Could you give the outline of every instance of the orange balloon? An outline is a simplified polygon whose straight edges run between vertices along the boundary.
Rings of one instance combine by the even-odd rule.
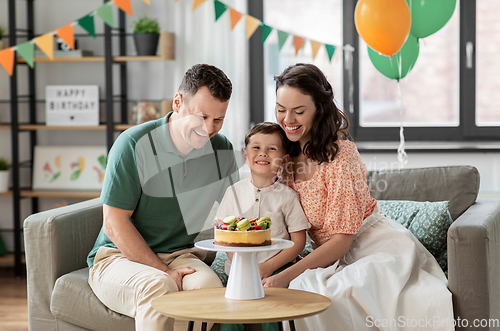
[[[359,34],[367,44],[369,46],[376,51],[385,55],[391,56],[399,51],[405,42],[410,32],[411,24],[411,15],[409,7],[405,0],[359,0],[356,6],[354,16],[356,28]]]

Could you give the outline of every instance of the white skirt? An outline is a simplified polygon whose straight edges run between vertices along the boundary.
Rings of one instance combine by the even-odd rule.
[[[397,222],[374,211],[364,222],[346,255],[330,267],[307,270],[291,282],[289,288],[319,293],[331,299],[333,304],[325,311],[320,314],[295,321],[296,329],[313,331],[386,330],[454,330],[453,323],[452,295],[447,288],[447,279],[435,259],[409,231]]]

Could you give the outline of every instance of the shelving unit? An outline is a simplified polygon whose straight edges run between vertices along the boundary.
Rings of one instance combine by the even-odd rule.
[[[122,131],[132,126],[128,122],[129,101],[127,97],[127,64],[131,61],[157,61],[174,60],[175,52],[174,34],[163,31],[160,36],[160,56],[137,56],[127,53],[127,40],[130,36],[125,33],[125,14],[119,10],[118,29],[113,30],[105,24],[104,34],[98,35],[104,46],[103,54],[76,58],[72,57],[56,57],[52,60],[42,57],[37,57],[33,60],[37,63],[50,63],[54,62],[71,64],[87,62],[104,63],[105,93],[104,105],[101,103],[101,112],[105,112],[105,120],[99,126],[48,126],[37,121],[37,102],[35,88],[35,76],[36,66],[32,69],[28,69],[28,94],[21,97],[18,92],[18,66],[27,64],[20,58],[16,59],[10,82],[10,125],[0,124],[0,130],[11,130],[12,191],[0,193],[0,197],[12,197],[13,205],[13,230],[14,240],[14,253],[7,258],[0,259],[0,265],[11,262],[15,268],[15,275],[20,278],[23,266],[22,237],[20,205],[21,199],[31,199],[31,213],[39,212],[38,198],[71,198],[88,199],[98,197],[101,192],[93,191],[34,191],[29,187],[21,187],[21,166],[26,167],[25,162],[21,163],[19,157],[19,134],[26,131],[29,135],[31,156],[33,160],[33,151],[37,141],[37,132],[44,130],[52,130],[56,131],[67,130],[106,131],[105,143],[109,151],[113,143],[116,131]],[[16,0],[8,0],[9,32],[9,45],[15,45],[25,39],[29,40],[35,37],[33,20],[34,16],[33,0],[26,0],[27,29],[18,29],[16,22]],[[113,96],[113,66],[119,66],[120,91],[118,96]],[[28,106],[28,121],[19,122],[20,102],[26,102]],[[169,106],[169,100],[162,100],[161,105],[161,114],[165,113]],[[120,106],[120,115],[116,117],[114,104],[118,102]],[[113,46],[117,45],[117,50],[113,55]]]

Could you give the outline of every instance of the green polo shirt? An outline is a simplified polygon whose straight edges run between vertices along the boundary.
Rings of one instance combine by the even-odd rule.
[[[154,252],[171,253],[194,245],[194,240],[209,216],[212,207],[215,201],[219,201],[230,183],[229,179],[230,175],[234,183],[238,180],[238,169],[231,144],[225,136],[217,134],[203,148],[194,150],[186,156],[179,153],[174,146],[170,136],[167,121],[172,113],[155,121],[147,122],[124,131],[116,140],[109,153],[107,167],[100,199],[104,204],[126,210],[134,210],[130,220]],[[117,248],[101,229],[94,246],[87,258],[87,264],[91,267],[98,249],[103,246]]]

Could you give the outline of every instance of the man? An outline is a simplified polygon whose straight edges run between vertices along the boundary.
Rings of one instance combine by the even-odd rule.
[[[122,314],[135,318],[136,330],[173,330],[174,320],[158,313],[151,306],[152,299],[170,292],[199,288],[222,287],[221,281],[202,260],[204,253],[193,248],[193,241],[203,224],[215,200],[222,195],[228,185],[227,180],[231,175],[237,178],[237,167],[232,152],[232,145],[223,135],[217,134],[222,126],[232,90],[231,82],[221,70],[211,65],[201,64],[194,66],[187,71],[173,101],[173,111],[163,118],[136,126],[124,132],[118,137],[110,151],[101,197],[103,204],[103,226],[94,246],[88,257],[89,273],[89,283],[97,297],[109,308]],[[176,321],[176,328],[186,330],[187,322],[180,323]]]

